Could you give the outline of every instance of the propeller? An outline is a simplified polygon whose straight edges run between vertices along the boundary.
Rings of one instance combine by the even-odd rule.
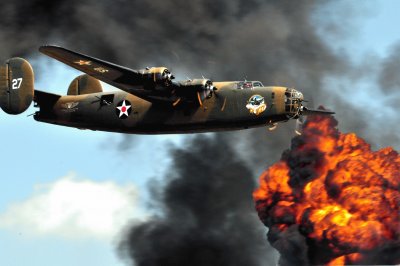
[[[212,97],[214,91],[215,93],[216,89],[214,86],[212,81],[208,79],[207,80],[203,78],[204,79],[200,81],[203,82],[205,81],[205,83],[203,83],[197,92],[197,98],[200,106],[203,106],[203,101]]]
[[[205,90],[208,91],[209,91],[209,93],[207,97],[207,98],[211,98],[214,91],[216,90],[214,86],[213,87],[213,82],[211,80],[207,80],[206,84],[205,85]]]
[[[221,96],[218,92],[218,88],[214,86],[212,81],[210,79],[210,85],[209,87],[210,93],[207,98],[211,98],[214,95],[220,105],[221,112],[222,111],[224,111],[226,104],[226,98],[225,96]]]
[[[171,74],[170,70],[166,69],[163,69],[165,70],[162,73],[162,78],[164,81],[165,85],[169,86],[172,82],[173,78],[174,79],[176,78]]]

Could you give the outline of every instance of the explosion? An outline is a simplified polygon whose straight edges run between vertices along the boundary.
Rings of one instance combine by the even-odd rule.
[[[311,116],[305,124],[302,135],[294,138],[290,149],[284,152],[280,161],[270,167],[260,176],[260,186],[253,194],[259,216],[263,223],[269,228],[268,240],[281,254],[281,265],[305,264],[318,265],[371,264],[400,264],[400,155],[390,147],[375,151],[371,151],[370,145],[353,133],[347,134],[340,133],[337,129],[337,122],[332,116]]]

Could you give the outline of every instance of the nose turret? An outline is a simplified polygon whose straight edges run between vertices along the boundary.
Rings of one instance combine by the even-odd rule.
[[[304,100],[304,96],[301,92],[294,89],[287,89],[286,94],[287,99],[286,100],[286,109],[288,118],[291,118],[296,119],[304,115],[310,115],[314,114],[325,115],[330,115],[335,113],[331,111],[321,110],[316,110],[310,109],[303,105]]]
[[[302,93],[292,88],[287,88],[285,92],[285,108],[286,114],[288,118],[295,118],[295,119],[299,117],[302,107],[302,102],[304,101],[304,97]]]
[[[304,99],[304,98],[303,94],[299,91],[293,89],[294,91],[293,96],[294,94],[294,98],[298,99],[299,101],[303,101]]]

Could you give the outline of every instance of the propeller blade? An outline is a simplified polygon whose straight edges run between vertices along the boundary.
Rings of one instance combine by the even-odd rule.
[[[200,107],[203,107],[203,103],[200,95],[200,92],[197,92],[197,97]]]

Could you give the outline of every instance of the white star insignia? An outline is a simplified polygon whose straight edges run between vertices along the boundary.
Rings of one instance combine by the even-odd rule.
[[[119,105],[117,108],[120,112],[119,114],[119,118],[124,115],[129,116],[128,111],[131,107],[131,105],[126,105],[125,99],[120,107]]]

